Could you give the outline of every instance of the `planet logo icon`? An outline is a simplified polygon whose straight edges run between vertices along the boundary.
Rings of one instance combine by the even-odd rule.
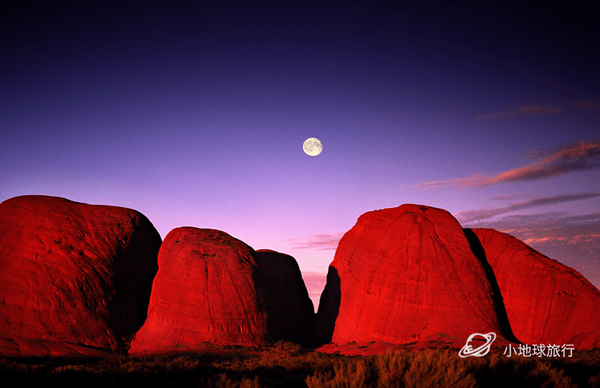
[[[468,338],[464,347],[459,351],[458,355],[462,358],[471,357],[471,356],[478,357],[482,357],[488,354],[491,348],[492,343],[496,340],[496,334],[493,332],[491,332],[486,334],[476,333],[471,334]],[[471,347],[471,342],[478,336],[482,337],[487,342],[482,345],[476,348]]]

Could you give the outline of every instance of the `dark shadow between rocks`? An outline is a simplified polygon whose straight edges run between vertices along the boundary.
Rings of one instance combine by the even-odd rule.
[[[493,269],[487,260],[485,251],[477,235],[471,230],[471,229],[467,228],[463,230],[468,241],[472,251],[482,264],[485,271],[487,279],[492,291],[495,308],[501,327],[501,335],[506,339],[510,341],[520,343],[513,333],[503,300],[503,298],[494,273]]]
[[[114,282],[112,286],[114,290],[114,296],[107,305],[111,319],[111,324],[115,330],[119,347],[126,345],[122,340],[131,336],[138,331],[146,320],[153,280],[158,270],[158,255],[162,240],[158,232],[145,216],[140,215],[138,219],[131,218],[135,229],[128,242],[118,245],[114,257]]]
[[[328,270],[326,286],[320,298],[319,306],[316,318],[315,332],[314,337],[315,345],[319,345],[326,344],[331,342],[337,318],[338,317],[341,300],[340,278],[336,268],[330,265]]]
[[[268,250],[257,250],[256,255],[257,268],[255,272],[254,279],[260,292],[259,299],[259,304],[265,311],[267,315],[267,342],[288,341],[305,346],[310,343],[315,321],[314,307],[309,296],[298,265],[295,259],[288,255]]]

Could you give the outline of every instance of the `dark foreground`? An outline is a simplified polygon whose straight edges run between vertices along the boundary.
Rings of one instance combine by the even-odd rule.
[[[454,350],[434,350],[389,352],[383,355],[349,356],[301,350],[299,346],[289,343],[279,343],[260,350],[231,347],[209,347],[195,354],[183,355],[167,355],[143,358],[117,354],[101,359],[0,359],[0,371],[4,387],[52,386],[57,383],[59,387],[74,386],[86,388],[97,387],[177,386],[192,387],[446,387],[600,387],[600,349],[575,352],[571,358],[539,359],[519,356],[507,357],[496,353],[479,358],[473,357],[461,359]]]

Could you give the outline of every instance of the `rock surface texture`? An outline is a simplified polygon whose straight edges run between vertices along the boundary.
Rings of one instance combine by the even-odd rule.
[[[515,336],[522,342],[528,344],[551,344],[556,345],[573,344],[576,349],[587,349],[600,346],[600,291],[575,270],[547,257],[510,235],[491,229],[471,229],[477,236],[493,269],[504,299],[506,310]]]
[[[576,350],[600,347],[600,291],[575,270],[546,257],[510,235],[490,229],[465,229],[445,210],[412,204],[365,213],[340,241],[329,272],[316,317],[296,259],[271,250],[256,250],[220,230],[185,227],[172,230],[163,241],[148,219],[135,210],[111,206],[89,205],[49,196],[21,196],[0,203],[0,357],[77,356],[105,356],[125,346],[124,338],[136,334],[129,349],[132,356],[203,351],[209,344],[255,346],[282,340],[308,345],[328,343],[330,351],[383,351],[393,345],[428,346],[449,345],[462,347],[471,333],[497,333],[496,346],[518,341],[533,345],[572,345]]]
[[[256,253],[251,247],[219,230],[185,227],[172,230],[166,237],[159,254],[159,269],[153,284],[147,320],[131,342],[130,354],[156,354],[195,351],[204,348],[206,344],[256,346],[281,339],[303,341],[310,332],[309,324],[314,314],[296,262],[292,257],[269,251]]]
[[[105,355],[122,346],[122,338],[135,333],[144,321],[152,281],[157,269],[157,256],[161,241],[160,235],[146,217],[134,210],[117,207],[81,204],[57,197],[39,196],[22,196],[7,200],[0,204],[0,355],[12,357],[27,356],[92,356]]]
[[[393,343],[420,341],[439,336],[454,337],[463,342],[471,333],[506,332],[496,310],[493,293],[482,264],[472,251],[460,224],[445,210],[409,204],[395,208],[369,212],[362,215],[354,227],[343,236],[329,269],[327,285],[321,298],[317,319],[317,333],[321,340],[327,340],[329,335],[333,343],[344,343],[352,341],[383,341]]]

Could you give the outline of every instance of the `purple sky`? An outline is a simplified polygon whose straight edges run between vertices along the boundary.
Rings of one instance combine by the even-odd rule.
[[[460,6],[431,1],[412,8],[390,8],[383,2],[271,2],[241,6],[219,1],[189,3],[173,1],[119,2],[11,2],[0,5],[0,201],[23,194],[55,195],[81,202],[129,207],[146,214],[164,238],[170,230],[181,225],[220,229],[258,249],[269,248],[293,255],[304,271],[326,273],[339,239],[365,211],[415,203],[445,208],[465,226],[492,227],[512,234],[547,255],[577,269],[598,287],[600,280],[600,31],[589,1],[569,2],[568,8],[553,9],[545,3],[525,8],[518,4]],[[302,142],[309,137],[319,137],[325,149],[315,158],[303,154]]]

